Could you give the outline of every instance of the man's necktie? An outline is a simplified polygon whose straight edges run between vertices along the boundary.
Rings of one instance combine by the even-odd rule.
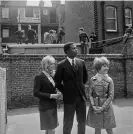
[[[75,62],[74,64],[74,59],[72,59],[72,65],[74,69],[76,69]]]

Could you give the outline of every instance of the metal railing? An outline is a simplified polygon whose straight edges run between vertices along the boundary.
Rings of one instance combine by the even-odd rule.
[[[126,52],[127,43],[130,38],[133,38],[133,35],[127,35],[119,37],[103,40],[94,42],[90,42],[93,44],[98,44],[94,46],[96,46],[96,48],[104,48],[105,47],[114,45],[120,42],[122,42],[123,46],[123,48],[121,54],[125,54],[124,55],[126,54],[125,50]]]
[[[122,37],[118,37],[104,40],[93,42],[90,43],[97,44],[98,44],[97,47],[98,48],[100,48],[106,46],[112,45],[117,43],[123,40],[124,36],[120,36]]]

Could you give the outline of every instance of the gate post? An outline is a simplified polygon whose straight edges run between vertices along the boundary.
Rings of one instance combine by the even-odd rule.
[[[6,133],[7,119],[7,102],[6,87],[6,69],[2,68],[0,68],[0,134],[5,134]]]

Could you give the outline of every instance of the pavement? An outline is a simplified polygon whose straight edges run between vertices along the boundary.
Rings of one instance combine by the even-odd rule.
[[[8,114],[7,120],[8,118],[7,130],[6,134],[44,134],[44,132],[39,130],[41,129],[40,128],[39,115],[37,107],[32,107],[34,108],[30,108],[16,109],[8,111],[7,116]],[[114,128],[114,134],[133,134],[133,98],[129,99],[117,99],[113,101],[113,106],[116,120],[117,126],[118,127]],[[63,107],[61,107],[58,111],[59,125],[56,129],[56,134],[62,134],[63,122]],[[74,122],[72,132],[71,134],[76,134],[77,132],[77,124],[76,119],[75,117]],[[94,129],[87,126],[86,127],[86,134],[94,134]],[[106,134],[106,130],[102,130],[102,134]],[[87,107],[87,112],[88,110],[88,105]]]

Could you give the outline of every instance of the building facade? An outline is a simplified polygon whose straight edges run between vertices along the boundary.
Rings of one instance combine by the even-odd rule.
[[[96,24],[97,28],[97,32],[99,39],[99,40],[103,40],[111,38],[120,37],[124,35],[125,31],[129,24],[133,24],[133,1],[98,1],[97,4],[97,9],[96,20],[97,18]]]
[[[52,1],[52,7],[44,7],[44,2],[41,0],[39,6],[26,6],[26,0],[22,0],[24,1],[1,1],[0,4],[0,41],[4,43],[9,43],[16,42],[16,37],[14,33],[19,28],[17,27],[21,25],[26,34],[28,25],[31,24],[33,29],[35,29],[37,34],[37,43],[43,43],[43,39],[44,33],[49,31],[51,29],[58,31],[58,27],[64,27],[65,31],[65,39],[64,43],[70,41],[79,42],[79,28],[82,27],[84,28],[86,33],[90,36],[91,32],[95,32],[98,38],[98,41],[119,37],[123,36],[128,25],[133,23],[133,1],[68,1],[66,0],[65,5],[61,5],[59,1]]]
[[[60,4],[60,2],[59,1],[55,2],[52,3],[53,6],[51,7],[44,7],[44,3],[41,0],[39,6],[27,6],[26,4],[26,0],[22,0],[24,1],[1,1],[0,6],[0,34],[1,42],[4,43],[14,43],[16,42],[16,38],[15,33],[18,29],[19,26],[21,26],[22,30],[24,30],[26,36],[26,34],[28,29],[28,25],[30,24],[37,34],[37,38],[36,43],[43,43],[43,38],[44,32],[48,32],[51,29],[58,30],[59,24],[57,8]]]
[[[133,24],[133,1],[66,1],[65,8],[66,17],[65,18],[65,22],[66,38],[65,36],[66,41],[74,41],[79,42],[78,33],[80,26],[81,28],[82,26],[90,37],[91,32],[95,32],[97,36],[99,41],[108,39],[113,38],[119,37],[124,35],[125,31],[125,30],[129,24]]]

